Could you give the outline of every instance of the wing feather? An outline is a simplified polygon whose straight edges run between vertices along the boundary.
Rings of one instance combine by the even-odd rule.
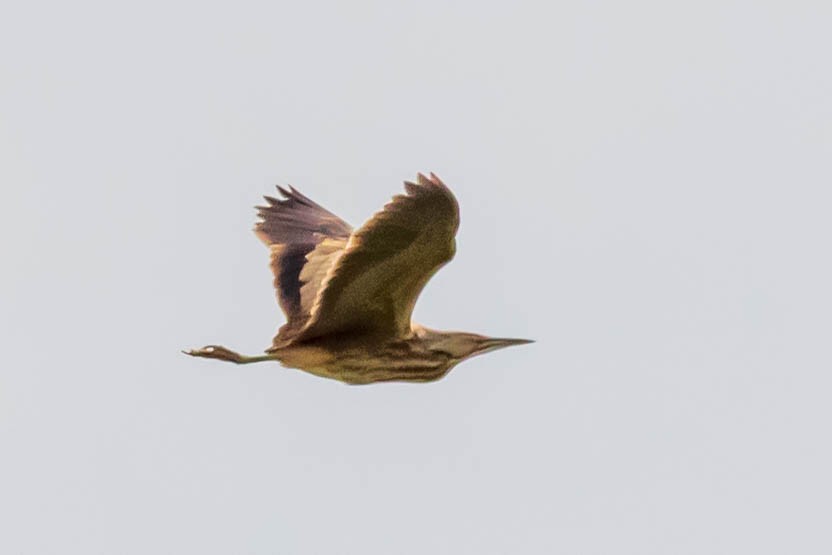
[[[411,314],[419,294],[432,275],[453,257],[455,250],[455,236],[459,223],[459,208],[454,196],[441,180],[432,173],[429,178],[419,173],[416,183],[405,182],[406,194],[397,196],[363,226],[351,235],[343,251],[329,257],[333,262],[318,288],[318,293],[304,327],[293,337],[293,341],[307,340],[329,334],[344,333],[369,333],[394,337],[407,337],[411,332]]]
[[[318,287],[329,270],[329,265],[335,262],[335,254],[343,250],[352,231],[351,227],[341,219],[291,187],[287,189],[277,186],[283,198],[264,197],[268,206],[257,206],[259,220],[255,226],[255,233],[271,250],[271,264],[278,301],[287,318],[287,322],[279,331],[278,338],[285,339],[304,326],[309,316]],[[324,245],[328,256],[313,255]]]

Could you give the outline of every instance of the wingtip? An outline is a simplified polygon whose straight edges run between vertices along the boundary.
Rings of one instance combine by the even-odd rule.
[[[420,172],[417,175],[417,181],[418,185],[423,186],[434,186],[447,187],[443,181],[433,172],[429,172],[426,177],[426,175]]]
[[[404,186],[407,193],[407,194],[412,195],[418,193],[419,189],[419,185],[410,181],[404,181]]]

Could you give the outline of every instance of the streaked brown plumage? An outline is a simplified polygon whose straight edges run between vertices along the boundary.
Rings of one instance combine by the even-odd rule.
[[[455,236],[459,223],[459,208],[453,194],[437,176],[418,174],[416,182],[405,182],[406,195],[398,195],[356,232],[345,222],[294,189],[278,187],[283,199],[265,197],[268,205],[257,207],[260,220],[253,231],[270,249],[278,301],[287,318],[265,355],[246,357],[217,345],[186,352],[190,355],[242,363],[271,360],[315,374],[355,384],[383,381],[431,381],[443,377],[454,365],[471,356],[508,346],[531,342],[523,339],[491,338],[471,333],[438,331],[411,322],[411,315],[420,291],[435,272],[454,257]]]

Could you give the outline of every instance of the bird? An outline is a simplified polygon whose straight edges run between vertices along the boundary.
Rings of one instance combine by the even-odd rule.
[[[264,197],[267,205],[255,207],[259,216],[253,232],[270,249],[270,261],[278,303],[287,317],[270,346],[262,355],[244,356],[218,344],[182,352],[191,356],[223,360],[239,364],[270,361],[349,384],[367,384],[379,382],[432,382],[445,376],[453,367],[470,357],[514,345],[533,343],[526,339],[491,337],[465,332],[435,330],[411,321],[415,302],[429,279],[455,256],[456,234],[459,224],[459,204],[450,190],[435,174],[418,174],[415,181],[404,181],[405,193],[397,195],[358,230],[293,188],[276,187],[282,198]]]

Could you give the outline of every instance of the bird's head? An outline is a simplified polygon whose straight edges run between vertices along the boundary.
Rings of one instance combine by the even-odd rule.
[[[430,350],[447,354],[454,360],[459,361],[484,353],[511,346],[532,343],[533,340],[509,338],[501,338],[489,337],[471,333],[463,332],[435,331],[424,328],[417,332]]]

